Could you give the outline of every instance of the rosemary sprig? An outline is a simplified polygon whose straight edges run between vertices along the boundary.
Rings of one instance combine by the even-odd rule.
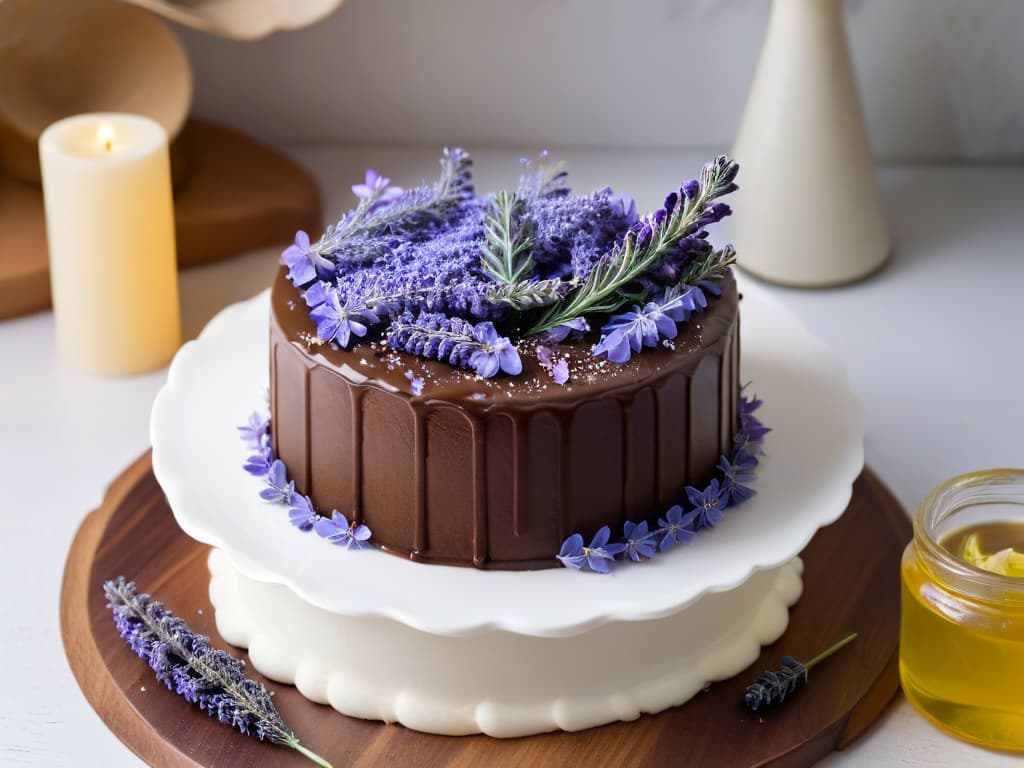
[[[523,216],[525,206],[522,199],[504,189],[495,195],[484,221],[485,240],[480,249],[482,270],[497,283],[505,288],[515,285],[524,279],[533,267],[533,260],[530,253],[533,243],[529,222]]]
[[[580,287],[542,315],[529,331],[530,335],[547,331],[583,315],[614,312],[635,297],[622,295],[621,291],[648,271],[675,248],[680,240],[696,231],[709,205],[714,199],[735,189],[733,182],[739,165],[722,155],[703,168],[696,195],[682,194],[662,216],[655,215],[640,223],[640,227],[627,233],[619,245],[599,261]]]
[[[468,153],[461,149],[445,150],[441,162],[441,175],[433,185],[425,185],[405,192],[385,207],[376,207],[379,195],[362,199],[357,207],[324,233],[312,249],[322,256],[328,256],[340,250],[344,244],[358,237],[375,234],[385,230],[402,232],[417,228],[425,223],[438,220],[445,213],[473,194],[470,173],[472,161]]]
[[[807,662],[802,663],[790,656],[784,657],[778,670],[764,672],[746,690],[744,701],[747,707],[753,711],[782,702],[799,687],[808,682],[810,670],[856,639],[857,633],[853,632]]]
[[[736,262],[736,253],[734,248],[730,243],[719,250],[711,252],[706,256],[690,264],[683,273],[678,282],[665,294],[669,299],[674,293],[680,293],[690,286],[719,277],[724,273],[727,268]]]
[[[242,733],[291,748],[322,768],[332,768],[327,761],[300,744],[298,738],[284,722],[271,700],[272,694],[260,683],[243,675],[244,663],[223,651],[212,648],[206,636],[192,632],[183,620],[173,615],[162,603],[152,600],[149,595],[137,595],[135,584],[120,577],[104,583],[104,591],[116,622],[119,633],[137,655],[149,664],[158,680],[223,723],[239,729]]]
[[[523,280],[516,283],[493,288],[488,293],[488,301],[495,304],[505,304],[518,311],[525,311],[550,306],[560,301],[566,293],[579,283],[575,280],[563,280],[556,278],[550,279],[533,279]]]

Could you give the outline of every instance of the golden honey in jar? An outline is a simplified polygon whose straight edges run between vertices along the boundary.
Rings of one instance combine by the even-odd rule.
[[[961,738],[994,748],[1024,751],[1024,470],[991,470],[958,477],[936,488],[921,504],[914,518],[914,538],[903,554],[900,665],[902,688],[913,706],[935,724]]]

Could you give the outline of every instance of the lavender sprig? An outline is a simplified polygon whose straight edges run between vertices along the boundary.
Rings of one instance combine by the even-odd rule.
[[[104,583],[104,591],[119,633],[137,655],[148,663],[159,681],[222,723],[236,728],[242,733],[294,749],[322,768],[332,768],[326,760],[301,745],[296,735],[284,722],[272,701],[272,694],[260,683],[244,675],[244,662],[211,646],[208,637],[193,632],[182,619],[174,616],[162,603],[152,600],[148,594],[138,595],[135,583],[119,578]]]
[[[368,196],[361,198],[358,206],[327,231],[311,249],[318,255],[328,256],[339,251],[345,243],[358,237],[382,232],[405,233],[441,219],[445,213],[455,208],[473,195],[471,172],[472,161],[468,152],[459,148],[445,150],[441,159],[441,174],[437,182],[405,191],[393,198],[385,206],[377,206],[384,189],[372,190]]]
[[[473,324],[456,317],[449,318],[437,313],[422,313],[416,318],[407,313],[394,321],[387,332],[388,346],[419,356],[439,360],[458,367],[471,368],[481,377],[490,378],[500,370],[515,376],[522,371],[522,364],[515,346],[505,337],[499,336],[492,323],[488,321]]]
[[[858,633],[854,631],[806,663],[801,663],[791,656],[785,656],[781,661],[780,669],[766,671],[760,674],[755,682],[747,687],[744,699],[746,706],[753,711],[782,702],[802,685],[809,681],[809,671],[817,665],[856,639]]]
[[[706,225],[722,219],[731,212],[725,204],[712,202],[717,198],[737,189],[733,181],[738,171],[738,164],[724,156],[719,156],[705,167],[699,180],[685,183],[679,193],[670,193],[663,207],[635,224],[616,248],[601,258],[578,289],[546,312],[527,333],[534,334],[544,332],[575,318],[588,314],[614,312],[633,299],[641,298],[635,295],[623,295],[630,285],[641,278],[664,258],[680,248],[680,243]]]

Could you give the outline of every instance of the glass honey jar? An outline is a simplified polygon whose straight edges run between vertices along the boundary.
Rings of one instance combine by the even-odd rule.
[[[914,518],[914,538],[905,550],[902,562],[902,609],[900,651],[900,673],[903,690],[913,706],[935,724],[958,737],[992,748],[1024,751],[1024,553],[1024,470],[988,470],[955,478],[933,490],[920,505]]]

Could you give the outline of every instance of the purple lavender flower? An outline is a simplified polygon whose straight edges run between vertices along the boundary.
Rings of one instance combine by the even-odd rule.
[[[586,557],[583,536],[577,533],[572,535],[565,540],[562,545],[559,552],[556,556],[562,563],[566,567],[576,570],[582,570],[586,564]]]
[[[410,382],[410,387],[413,394],[417,396],[422,395],[425,382],[423,378],[416,375],[411,369],[406,371],[405,376]]]
[[[722,487],[723,493],[730,503],[734,505],[745,501],[756,494],[755,490],[746,484],[754,481],[756,477],[755,468],[758,464],[757,458],[741,449],[737,449],[731,461],[724,456],[720,458],[717,468],[721,473],[723,478]]]
[[[713,280],[702,280],[696,283],[696,286],[716,297],[720,297],[722,294],[722,289],[721,285]]]
[[[684,286],[680,289],[666,291],[660,302],[661,311],[677,323],[686,322],[692,313],[701,311],[707,307],[707,299],[699,286]]]
[[[759,398],[755,396],[751,398],[747,398],[746,396],[740,396],[740,402],[739,411],[741,415],[746,415],[751,414],[758,410],[763,405],[763,401]]]
[[[659,547],[662,552],[666,551],[678,543],[687,543],[695,534],[693,524],[699,513],[697,509],[692,510],[684,515],[681,506],[675,505],[666,511],[665,518],[659,518],[659,525],[658,532],[661,536]]]
[[[531,254],[537,266],[537,276],[543,278],[572,276],[583,280],[599,259],[610,250],[629,228],[635,219],[635,211],[624,207],[624,199],[607,188],[585,196],[567,195],[526,198],[526,217],[533,225],[534,248]]]
[[[638,562],[642,559],[654,557],[656,553],[654,541],[655,533],[648,530],[648,521],[643,521],[638,524],[627,521],[624,525],[625,552],[633,560]]]
[[[653,301],[647,303],[642,310],[638,305],[630,312],[614,315],[602,329],[603,336],[591,353],[596,356],[605,354],[610,362],[625,363],[631,358],[631,352],[638,352],[644,347],[655,347],[659,342],[661,337],[672,339],[677,335],[676,321],[663,308],[659,303]],[[673,300],[673,307],[680,302]]]
[[[325,292],[326,296],[324,302],[312,310],[310,316],[317,324],[317,336],[322,342],[336,341],[343,349],[348,347],[352,336],[362,337],[366,335],[368,326],[379,323],[380,319],[373,311],[364,307],[355,306],[349,299],[343,306],[336,288],[328,287]]]
[[[583,317],[577,317],[556,326],[545,333],[544,338],[555,343],[559,343],[564,341],[571,336],[575,338],[580,336],[590,330],[589,322]]]
[[[608,543],[611,536],[609,526],[604,526],[594,536],[589,546],[584,546],[584,540],[580,534],[574,534],[565,540],[557,557],[565,566],[576,570],[580,570],[585,568],[598,573],[608,573],[615,556],[624,551],[626,546],[624,543]]]
[[[772,430],[767,427],[756,417],[749,413],[740,412],[740,430],[748,439],[754,442],[760,442],[766,434]]]
[[[382,176],[373,169],[367,169],[365,176],[365,183],[351,186],[353,192],[359,199],[373,201],[375,205],[382,205],[394,200],[403,194],[403,190],[399,187],[389,187],[390,179]]]
[[[569,380],[570,376],[568,362],[565,358],[557,359],[553,356],[552,351],[546,346],[542,345],[538,345],[535,351],[538,362],[543,369],[551,376],[555,383],[564,386]]]
[[[269,419],[263,418],[258,412],[254,411],[250,415],[246,424],[237,428],[246,446],[252,450],[261,450],[265,441],[269,434]]]
[[[119,634],[134,652],[150,666],[158,681],[224,724],[237,728],[242,733],[294,749],[323,768],[330,768],[329,762],[299,744],[298,738],[284,722],[272,701],[272,694],[260,683],[244,675],[244,662],[210,645],[209,638],[192,631],[183,620],[175,616],[161,603],[153,600],[146,594],[138,595],[135,583],[120,577],[104,583],[104,591]]]
[[[511,375],[518,375],[522,370],[522,364],[517,350],[508,338],[499,336],[492,323],[487,320],[476,325],[473,330],[472,335],[478,343],[478,348],[470,355],[469,364],[480,377],[491,378],[500,370]]]
[[[308,234],[301,230],[296,233],[294,244],[284,250],[281,257],[284,264],[289,267],[288,279],[298,287],[309,283],[318,278],[327,278],[333,276],[335,269],[334,262],[320,254],[311,244]]]
[[[262,477],[267,475],[274,460],[273,449],[268,443],[257,453],[249,456],[243,466],[244,470],[253,476]]]
[[[349,549],[360,549],[364,547],[365,543],[371,539],[372,533],[369,527],[363,524],[356,525],[355,521],[350,523],[346,516],[334,509],[331,518],[319,517],[314,525],[317,534],[331,543]]]
[[[273,461],[265,477],[266,487],[260,491],[260,497],[269,502],[282,502],[290,505],[295,497],[294,482],[288,480],[286,468],[283,462],[278,459]]]
[[[720,489],[718,478],[713,478],[705,490],[701,491],[688,485],[685,490],[689,502],[694,506],[697,513],[695,528],[712,528],[724,518],[724,510],[728,503],[727,495]]]
[[[567,360],[563,358],[558,360],[554,365],[550,372],[553,380],[556,384],[563,386],[570,380],[570,374]]]
[[[311,500],[308,496],[293,493],[290,501],[289,516],[289,521],[301,531],[306,532],[311,531],[318,520],[318,516],[316,513]]]
[[[307,287],[303,293],[303,299],[309,308],[314,309],[327,301],[328,295],[328,290],[332,287],[324,281],[318,281]]]

